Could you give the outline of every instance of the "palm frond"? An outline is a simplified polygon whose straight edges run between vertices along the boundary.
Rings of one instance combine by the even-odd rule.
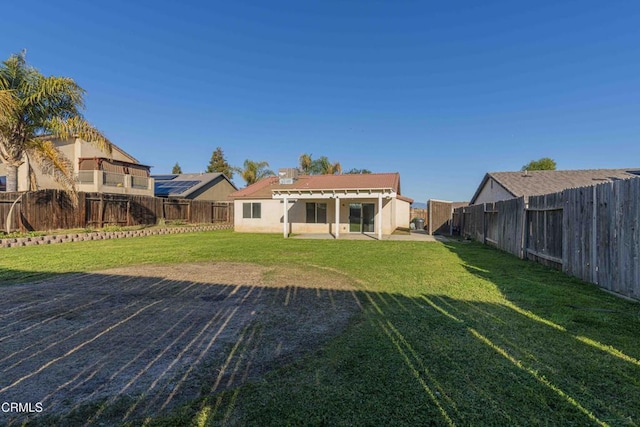
[[[30,79],[25,79],[24,83],[27,95],[23,100],[23,105],[28,108],[33,108],[45,110],[48,114],[66,116],[68,117],[78,115],[80,109],[84,108],[84,104],[83,97],[85,92],[72,78],[52,76],[46,77],[39,75]]]
[[[12,114],[17,108],[16,99],[14,95],[12,90],[4,89],[0,89],[0,118],[8,114]]]
[[[102,133],[83,118],[79,116],[66,118],[54,117],[48,120],[43,127],[54,136],[61,139],[80,138],[92,144],[97,148],[106,152],[110,155],[113,149],[113,144]]]
[[[10,131],[13,125],[15,124],[18,110],[18,101],[12,90],[4,90],[0,89],[0,135],[7,135]]]
[[[56,148],[52,141],[39,138],[30,140],[26,150],[28,158],[36,163],[43,174],[49,175],[66,190],[75,191],[75,183],[73,175],[73,168],[72,164],[66,156]]]

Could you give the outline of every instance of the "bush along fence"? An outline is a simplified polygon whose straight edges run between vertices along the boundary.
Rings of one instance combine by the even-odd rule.
[[[6,230],[7,220],[12,224],[11,231],[44,231],[62,229],[87,228],[101,228],[105,226],[121,226],[154,225],[164,222],[179,222],[197,224],[224,223],[233,223],[233,203],[161,198],[146,196],[94,193],[78,193],[78,203],[74,205],[66,192],[58,190],[41,190],[41,191],[22,193],[0,193],[0,225],[2,230]],[[7,217],[11,212],[11,218]]]
[[[631,298],[640,299],[640,179],[628,179],[581,188],[567,189],[562,192],[470,206],[454,209],[452,220],[453,228],[460,231],[461,235],[499,248],[524,259],[530,259],[561,270],[570,275],[598,285],[602,288]]]

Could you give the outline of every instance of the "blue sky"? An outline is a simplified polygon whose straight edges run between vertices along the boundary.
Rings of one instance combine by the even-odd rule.
[[[640,1],[453,1],[268,1],[195,2],[141,1],[44,1],[14,2],[0,27],[0,59],[26,48],[28,62],[46,75],[72,76],[87,92],[85,116],[118,145],[152,168],[152,173],[167,173],[177,160],[185,173],[205,170],[213,150],[220,145],[231,164],[240,166],[245,159],[268,161],[272,169],[296,166],[299,154],[308,153],[341,162],[343,168],[365,168],[378,172],[401,172],[402,193],[422,203],[428,199],[469,200],[486,171],[518,170],[530,160],[551,156],[561,169],[640,167]]]

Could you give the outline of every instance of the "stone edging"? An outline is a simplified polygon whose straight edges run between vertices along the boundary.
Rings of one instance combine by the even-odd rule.
[[[233,224],[219,224],[215,225],[188,227],[175,227],[159,229],[148,229],[106,232],[101,231],[86,233],[75,233],[60,235],[0,239],[0,248],[51,244],[92,240],[118,239],[121,238],[140,237],[154,235],[174,234],[192,232],[196,232],[229,229],[233,229]]]

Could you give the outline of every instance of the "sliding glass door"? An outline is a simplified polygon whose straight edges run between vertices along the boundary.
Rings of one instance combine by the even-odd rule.
[[[374,223],[375,217],[375,203],[350,203],[349,208],[349,231],[357,233],[367,233],[376,231]]]

